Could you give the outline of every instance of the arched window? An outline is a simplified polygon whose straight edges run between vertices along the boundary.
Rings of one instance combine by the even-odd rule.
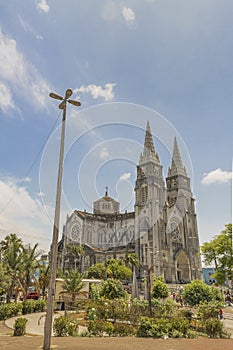
[[[142,203],[146,203],[148,198],[148,188],[147,186],[143,186],[141,189],[141,199]]]

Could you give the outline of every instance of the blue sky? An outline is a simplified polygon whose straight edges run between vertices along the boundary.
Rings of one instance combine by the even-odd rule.
[[[166,177],[171,158],[173,138],[176,134],[184,162],[192,179],[192,188],[195,197],[200,239],[201,243],[210,239],[221,231],[226,223],[231,222],[232,177],[233,31],[233,2],[229,0],[129,0],[122,1],[28,0],[20,1],[0,2],[0,123],[1,127],[0,152],[0,238],[11,232],[19,233],[25,243],[40,242],[40,248],[47,251],[51,241],[55,196],[61,115],[57,101],[48,98],[50,90],[62,95],[68,87],[74,91],[73,98],[81,101],[82,105],[79,109],[72,106],[68,107],[61,218],[61,229],[67,215],[74,209],[91,210],[92,202],[104,194],[105,186],[109,186],[109,194],[121,202],[122,210],[133,210],[135,171],[144,140],[144,129],[149,119],[155,143]]]

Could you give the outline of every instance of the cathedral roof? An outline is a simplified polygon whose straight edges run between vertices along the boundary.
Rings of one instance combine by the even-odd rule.
[[[171,167],[169,167],[168,172],[168,176],[178,175],[182,175],[187,177],[187,173],[182,161],[177,142],[176,138],[175,136],[174,141],[173,151],[172,162]]]
[[[95,203],[100,202],[104,202],[102,201],[107,202],[111,202],[120,203],[116,201],[114,199],[108,195],[108,187],[106,187],[105,195],[96,201],[95,202]]]
[[[106,187],[106,191],[104,196],[98,200],[93,203],[93,210],[94,214],[107,215],[118,214],[120,210],[120,203],[116,201],[111,197],[108,194],[108,187]]]

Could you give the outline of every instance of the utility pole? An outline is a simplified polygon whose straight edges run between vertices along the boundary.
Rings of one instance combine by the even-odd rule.
[[[79,106],[82,104],[77,101],[69,99],[73,93],[71,89],[67,89],[64,98],[63,97],[52,92],[48,95],[52,98],[62,101],[59,105],[59,108],[63,110],[62,126],[60,146],[60,153],[58,171],[58,173],[56,199],[55,213],[54,218],[53,233],[51,251],[50,281],[49,283],[48,292],[47,307],[45,324],[44,329],[44,339],[43,350],[51,350],[51,338],[53,318],[53,306],[55,290],[56,269],[57,263],[57,248],[59,231],[60,209],[61,196],[62,174],[63,170],[64,148],[65,132],[66,110],[66,103],[68,102],[75,106]]]

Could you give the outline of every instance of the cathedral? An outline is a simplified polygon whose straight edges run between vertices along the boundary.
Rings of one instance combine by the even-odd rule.
[[[137,273],[139,278],[144,278],[149,269],[157,276],[162,276],[167,283],[186,283],[196,279],[202,279],[201,259],[199,253],[199,241],[195,208],[195,201],[191,192],[190,179],[183,164],[176,138],[174,140],[173,154],[165,181],[159,156],[155,148],[149,122],[147,122],[144,145],[137,167],[137,176],[135,184],[135,203],[133,212],[120,213],[120,203],[109,196],[107,187],[104,196],[93,203],[93,212],[74,210],[67,218],[63,230],[62,238],[58,244],[58,255],[57,266],[63,270],[77,268],[81,272],[87,271],[90,266],[98,262],[103,262],[112,257],[119,259],[125,257],[131,253],[137,253],[140,263]],[[78,253],[74,253],[74,246],[81,248]]]

